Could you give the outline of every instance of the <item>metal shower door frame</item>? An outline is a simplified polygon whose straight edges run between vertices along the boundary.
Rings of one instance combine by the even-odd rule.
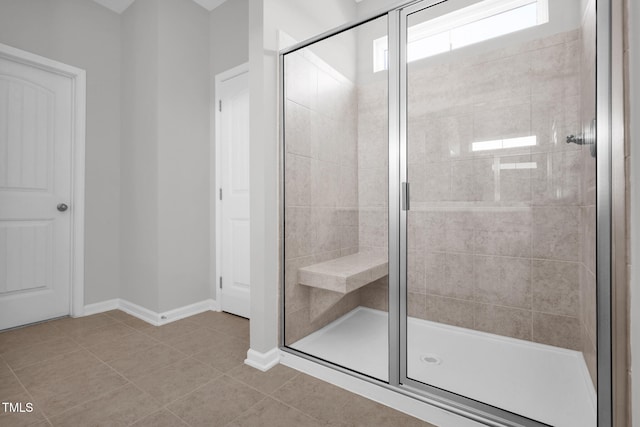
[[[280,311],[280,349],[284,351],[377,385],[417,399],[429,404],[490,426],[526,427],[545,426],[544,424],[472,399],[407,378],[407,211],[403,210],[403,183],[407,183],[407,17],[413,13],[451,0],[413,0],[399,2],[394,6],[279,51],[280,173],[280,234],[284,236],[285,222],[284,181],[285,143],[284,139],[285,77],[284,69],[285,55],[384,16],[388,17],[389,93],[389,228],[389,382],[381,381],[285,346],[285,291],[284,274],[285,247],[284,238],[281,245],[280,284],[281,288]],[[612,112],[611,76],[611,0],[597,0],[597,129],[598,147],[597,170],[597,248],[598,388],[598,427],[613,427],[612,379],[611,240],[611,192]]]

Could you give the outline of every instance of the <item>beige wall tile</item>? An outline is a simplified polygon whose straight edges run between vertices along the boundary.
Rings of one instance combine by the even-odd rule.
[[[582,333],[579,319],[575,317],[560,316],[543,313],[533,312],[533,341],[545,344],[576,350],[582,350]]]
[[[578,317],[580,310],[579,304],[580,280],[580,273],[581,265],[577,263],[562,262],[547,260],[532,260],[533,310],[538,311],[567,316]]]
[[[414,250],[408,251],[407,264],[407,282],[408,291],[411,292],[425,294],[426,292],[426,273],[425,254],[424,250]]]
[[[545,207],[533,208],[532,253],[535,258],[554,259],[569,261],[578,261],[580,257],[580,208],[571,206],[563,206],[561,207]]]
[[[285,105],[285,120],[286,126],[284,135],[287,152],[309,157],[311,154],[311,114],[310,110],[294,102],[288,100]]]
[[[425,256],[426,276],[426,292],[429,294],[461,299],[470,300],[474,300],[474,273],[473,256],[469,254],[443,253],[439,253],[427,252]]]
[[[473,141],[487,141],[529,136],[531,135],[531,106],[529,96],[519,99],[509,99],[497,100],[477,107],[474,112],[473,119]],[[521,149],[508,149],[505,154],[512,154],[523,150]],[[505,150],[500,150],[500,154],[505,153]]]
[[[285,234],[285,252],[287,259],[311,255],[316,236],[315,235],[316,231],[312,226],[312,210],[309,208],[303,208],[291,207],[285,210],[286,221]]]
[[[473,306],[475,326],[474,329],[499,335],[526,340],[532,340],[532,315],[530,310],[505,307],[483,304],[477,304]]]
[[[287,153],[286,158],[285,183],[285,191],[287,195],[287,206],[310,206],[311,202],[311,159],[309,158]]]
[[[468,328],[473,328],[474,321],[473,316],[473,309],[474,303],[467,301],[430,295],[427,295],[425,301],[425,314],[424,319],[456,326]]]
[[[380,169],[364,168],[360,167],[358,171],[358,192],[359,196],[358,201],[360,207],[386,207],[388,204],[388,189],[388,176],[387,169]]]
[[[285,261],[285,309],[287,313],[291,313],[309,305],[309,287],[298,284],[298,269],[315,264],[315,259],[312,255],[307,257],[290,259]]]
[[[490,257],[485,256],[475,256],[473,263],[475,283],[475,299],[480,302],[531,310],[531,260],[524,258]]]
[[[466,226],[467,230],[473,225],[473,248],[475,253],[480,254],[519,257],[531,257],[531,229],[532,219],[531,210],[527,208],[510,209],[493,209],[475,212],[470,224]]]
[[[382,281],[377,281],[360,289],[360,298],[359,305],[382,311],[388,311],[388,282],[386,279]]]
[[[454,252],[473,253],[475,248],[475,241],[474,237],[477,229],[477,222],[474,214],[472,210],[458,210],[452,209],[445,213],[441,220],[444,220],[446,233],[444,235],[440,230],[440,235],[434,235],[434,245],[434,250],[444,250]],[[441,222],[434,225],[434,233],[441,229]]]

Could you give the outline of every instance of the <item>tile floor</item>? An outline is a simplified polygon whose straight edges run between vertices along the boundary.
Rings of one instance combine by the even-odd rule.
[[[0,426],[151,426],[155,427],[192,426],[327,426],[334,427],[357,426],[430,426],[421,421],[280,365],[264,373],[242,364],[248,347],[249,324],[247,320],[224,313],[207,312],[160,327],[154,327],[120,310],[76,319],[66,318],[0,333],[0,402],[32,402],[35,409],[32,413],[6,413],[0,405]]]

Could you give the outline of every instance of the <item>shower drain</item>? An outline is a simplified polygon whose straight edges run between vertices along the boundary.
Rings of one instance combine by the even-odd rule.
[[[420,359],[422,363],[433,365],[439,365],[442,363],[442,359],[438,356],[434,354],[425,354],[420,356]]]

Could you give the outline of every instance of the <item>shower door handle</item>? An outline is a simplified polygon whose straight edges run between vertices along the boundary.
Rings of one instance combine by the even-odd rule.
[[[402,210],[407,211],[411,210],[410,209],[410,186],[409,182],[403,182],[402,185]]]

